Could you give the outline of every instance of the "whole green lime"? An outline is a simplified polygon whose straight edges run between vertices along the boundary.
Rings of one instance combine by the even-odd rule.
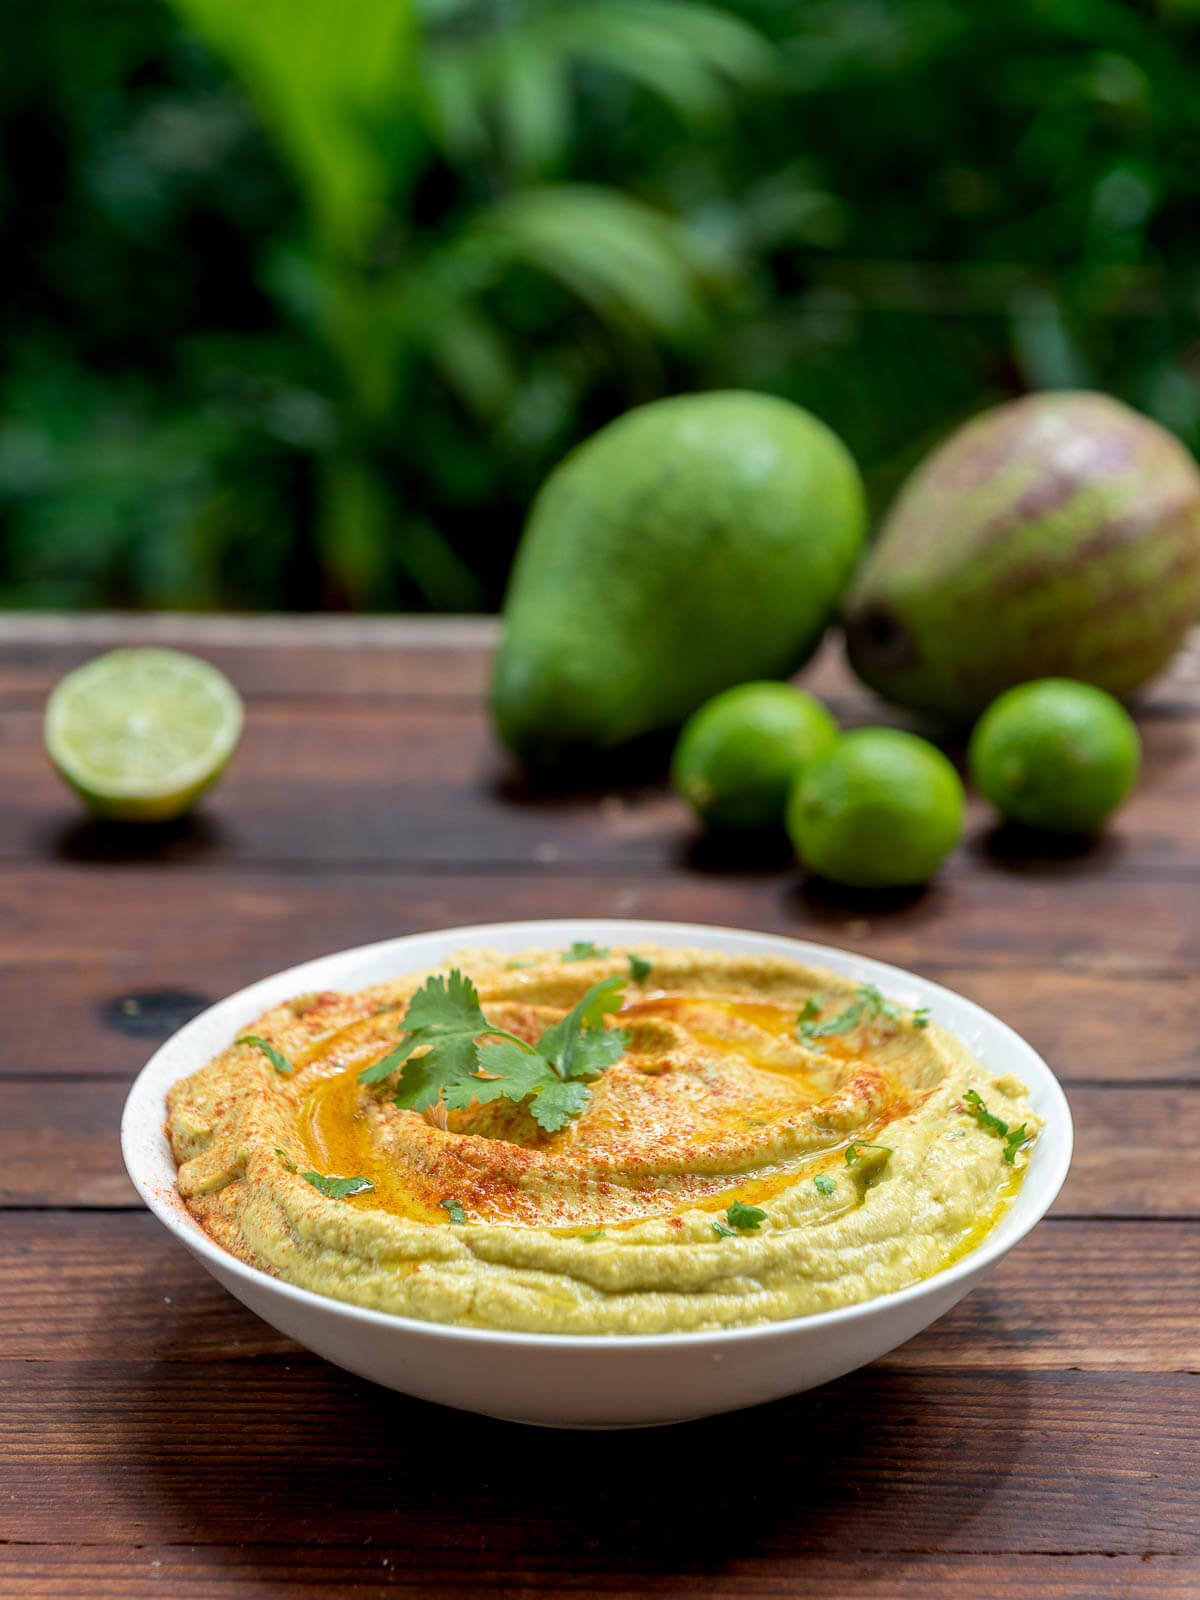
[[[833,748],[838,736],[837,723],[825,707],[811,695],[784,682],[760,681],[743,684],[716,695],[688,718],[676,746],[672,767],[673,784],[703,822],[714,828],[763,829],[783,824],[790,787],[807,762]]]
[[[930,878],[961,836],[965,804],[962,784],[951,762],[927,740],[897,729],[867,728],[845,734],[828,754],[810,763],[801,774],[788,800],[787,829],[800,857],[815,872],[838,883],[867,887],[899,886],[920,883]]]
[[[1123,802],[1135,785],[1140,764],[1140,738],[1132,720],[1119,702],[1102,689],[1070,679],[1048,678],[1016,686],[999,696],[985,711],[973,731],[968,750],[968,766],[974,783],[1005,817],[1050,832],[1091,833]]]

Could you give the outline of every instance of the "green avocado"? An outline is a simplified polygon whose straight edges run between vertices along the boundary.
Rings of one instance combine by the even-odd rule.
[[[1111,397],[1090,392],[1050,392],[1003,404],[965,425],[933,452],[904,485],[850,590],[845,612],[848,658],[859,676],[887,700],[952,721],[968,721],[1015,683],[1050,677],[1080,678],[1124,698],[1165,664],[1200,611],[1200,470],[1176,437]]]
[[[860,554],[865,528],[865,500],[857,468],[842,442],[817,418],[786,401],[761,394],[731,391],[676,397],[631,410],[577,448],[550,475],[532,507],[505,601],[503,638],[494,673],[492,702],[498,734],[515,754],[535,767],[551,767],[621,746],[644,735],[674,729],[715,692],[748,679],[786,678],[809,658],[825,631]]]

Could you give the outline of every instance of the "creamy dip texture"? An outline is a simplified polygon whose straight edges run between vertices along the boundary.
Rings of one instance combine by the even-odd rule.
[[[533,1045],[602,979],[624,979],[620,1009],[599,1022],[628,1035],[620,1058],[589,1082],[586,1108],[552,1132],[538,1125],[526,1100],[406,1109],[394,1103],[400,1074],[363,1085],[359,1075],[398,1045],[407,1004],[430,974],[412,975],[356,993],[310,993],[266,1013],[209,1065],[172,1088],[167,1123],[185,1202],[213,1238],[244,1261],[312,1290],[392,1313],[467,1326],[558,1333],[641,1334],[717,1328],[801,1315],[864,1300],[935,1274],[983,1240],[1017,1190],[1039,1125],[1020,1081],[987,1075],[952,1034],[872,990],[784,959],[641,947],[564,959],[564,952],[465,952],[452,963],[474,982],[487,1023]],[[478,1073],[486,1074],[492,1041],[480,1041]]]

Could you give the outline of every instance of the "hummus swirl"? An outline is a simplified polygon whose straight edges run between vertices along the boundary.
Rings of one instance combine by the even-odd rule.
[[[785,960],[672,949],[643,949],[566,962],[558,952],[531,952],[519,959],[472,951],[455,960],[476,985],[487,1022],[532,1044],[603,977],[627,979],[623,1008],[608,1021],[629,1035],[623,1057],[592,1082],[587,1109],[553,1133],[540,1128],[525,1104],[502,1099],[421,1113],[394,1105],[395,1079],[363,1087],[358,1075],[396,1045],[404,1010],[426,974],[352,994],[308,994],[268,1012],[212,1063],[170,1090],[168,1126],[184,1199],[210,1235],[239,1258],[302,1286],[380,1310],[460,1325],[558,1333],[648,1333],[708,1329],[805,1314],[869,1298],[936,1273],[985,1237],[1019,1184],[1025,1162],[962,1097],[973,1088],[992,1115],[1034,1137],[1039,1124],[1018,1081],[988,1076],[951,1034],[892,1005],[854,1005],[860,992],[844,979]],[[318,1191],[304,1173],[364,1177],[371,1190],[336,1200]],[[295,1070],[282,1073],[250,1038],[267,1041]],[[796,1026],[805,1006],[818,1017],[815,1036]]]

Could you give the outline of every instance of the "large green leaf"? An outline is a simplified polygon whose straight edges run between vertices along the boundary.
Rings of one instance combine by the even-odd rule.
[[[711,119],[728,109],[730,86],[760,86],[780,78],[781,57],[749,24],[728,13],[686,0],[588,0],[580,4],[556,4],[523,19],[505,17],[503,27],[472,37],[439,38],[434,30],[424,46],[423,75],[440,142],[456,160],[480,156],[495,129],[509,169],[517,174],[547,171],[563,159],[570,138],[572,71],[579,65],[601,66],[639,83],[693,123]]]
[[[520,191],[500,201],[476,219],[471,230],[470,247],[490,252],[498,262],[517,261],[560,282],[605,321],[619,323],[631,321],[670,337],[695,333],[704,318],[696,287],[697,276],[686,232],[675,219],[617,191],[584,185],[547,185]]]
[[[414,34],[410,0],[215,0],[171,0],[194,30],[233,65],[257,104],[270,132],[308,195],[319,232],[337,250],[360,253],[380,219],[394,164],[376,130],[391,118],[413,78]]]

